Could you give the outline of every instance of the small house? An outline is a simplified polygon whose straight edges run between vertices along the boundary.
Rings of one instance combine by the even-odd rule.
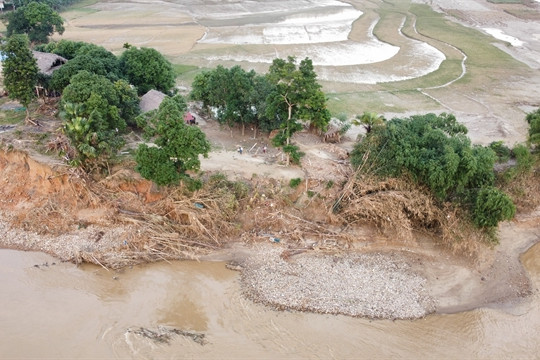
[[[160,105],[163,100],[167,95],[159,91],[152,89],[145,94],[141,97],[139,105],[142,113],[158,109]]]
[[[32,51],[32,53],[37,62],[37,65],[40,73],[50,76],[56,70],[66,63],[68,60],[56,54],[49,53],[36,51]]]

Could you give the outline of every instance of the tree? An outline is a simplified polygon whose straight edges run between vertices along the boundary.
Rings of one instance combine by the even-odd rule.
[[[361,115],[357,115],[355,120],[353,120],[353,124],[357,125],[361,125],[366,129],[366,133],[370,133],[373,127],[383,125],[386,120],[383,115],[380,115],[375,112],[366,111]]]
[[[87,71],[81,71],[73,76],[69,85],[64,90],[62,98],[62,103],[84,104],[84,112],[82,116],[88,118],[92,118],[96,130],[108,131],[113,130],[122,132],[126,127],[126,121],[120,117],[120,100],[117,92],[112,82],[103,76],[94,74]]]
[[[166,97],[159,106],[158,110],[148,115],[139,117],[138,122],[143,126],[146,140],[154,139],[155,147],[151,147],[145,144],[140,144],[136,154],[137,170],[144,178],[149,179],[160,185],[167,185],[176,183],[180,180],[190,178],[186,171],[198,171],[200,167],[199,155],[207,157],[210,150],[210,144],[207,140],[205,135],[198,127],[186,125],[183,120],[183,115],[187,108],[185,99],[178,94],[174,98]],[[141,123],[141,119],[146,119],[145,123]]]
[[[418,115],[403,119],[396,118],[386,122],[386,126],[373,127],[364,140],[356,145],[351,154],[351,163],[356,169],[383,177],[411,176],[415,181],[428,187],[438,200],[456,202],[469,209],[473,223],[480,227],[489,228],[493,227],[500,221],[513,216],[513,205],[507,195],[492,187],[495,181],[494,166],[496,155],[490,147],[473,146],[466,135],[468,129],[463,125],[458,123],[453,115],[444,113],[439,115],[432,114]]]
[[[64,90],[61,105],[63,110],[64,128],[66,133],[79,153],[78,160],[84,168],[90,169],[101,166],[120,149],[125,142],[120,135],[126,128],[126,122],[133,122],[134,117],[138,114],[138,98],[134,89],[124,80],[119,80],[113,83],[105,77],[83,70],[72,77],[70,83]]]
[[[175,86],[175,74],[171,64],[163,55],[156,50],[151,48],[138,48],[131,46],[122,53],[119,60],[120,69],[130,83],[137,87],[138,94],[142,95],[152,89],[154,89],[167,93]]]
[[[192,86],[191,99],[203,102],[203,106],[207,108],[212,107],[216,110],[217,120],[221,123],[232,127],[236,124],[240,124],[242,129],[242,135],[244,135],[246,124],[253,124],[255,129],[265,117],[265,100],[268,93],[267,89],[269,84],[264,77],[258,76],[253,70],[248,72],[243,69],[239,66],[235,66],[229,69],[219,65],[216,69],[198,74],[195,79]]]
[[[120,73],[116,56],[105,49],[94,45],[95,46],[84,46],[80,48],[77,55],[53,73],[50,82],[50,87],[54,90],[61,92],[69,85],[71,78],[81,70],[85,70],[91,73],[104,76],[113,82],[120,78]]]
[[[290,146],[290,140],[293,134],[302,128],[298,120],[310,121],[311,126],[321,131],[325,130],[330,120],[330,114],[327,109],[325,96],[316,80],[316,74],[313,68],[312,61],[308,58],[301,61],[297,69],[295,57],[288,57],[287,61],[280,59],[274,59],[267,75],[269,82],[274,85],[274,90],[268,95],[266,112],[267,116],[277,118],[281,121],[282,134],[274,138],[274,144],[282,147],[287,153],[287,165],[289,161],[291,152],[296,149]]]
[[[26,109],[26,121],[31,121],[28,106],[32,100],[36,97],[35,88],[38,76],[38,69],[36,61],[29,48],[28,39],[27,35],[14,35],[9,38],[7,43],[1,48],[5,55],[5,59],[3,63],[4,86],[8,92],[10,98],[18,100]]]
[[[8,24],[7,27],[7,36],[9,37],[13,34],[27,34],[32,43],[47,43],[49,36],[56,32],[60,34],[64,32],[63,20],[57,12],[55,12],[48,4],[33,1],[22,7],[21,7],[7,15]]]
[[[36,46],[35,49],[39,51],[57,54],[69,60],[74,59],[77,55],[81,55],[80,49],[92,44],[80,41],[75,41],[63,39],[57,42],[50,42],[46,44],[41,44]]]

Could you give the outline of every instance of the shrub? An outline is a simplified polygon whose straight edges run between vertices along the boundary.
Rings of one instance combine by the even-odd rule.
[[[540,144],[540,108],[537,109],[537,110],[526,115],[526,119],[529,124],[529,136],[528,140],[532,145],[537,146]]]
[[[505,163],[506,162],[511,158],[512,152],[506,145],[504,145],[503,141],[496,141],[489,144],[489,148],[493,150],[495,153],[497,157],[497,162],[501,163]]]
[[[471,213],[472,213],[473,222],[476,226],[485,228],[496,227],[500,221],[512,219],[515,214],[516,209],[511,199],[503,192],[493,187],[485,187],[478,191]]]
[[[518,173],[525,173],[530,172],[532,168],[534,163],[534,159],[528,147],[522,144],[520,144],[515,146],[512,150],[512,152],[516,159],[517,165],[517,169]]]
[[[302,179],[300,178],[294,178],[289,181],[289,185],[291,188],[295,188],[299,186],[302,181]]]

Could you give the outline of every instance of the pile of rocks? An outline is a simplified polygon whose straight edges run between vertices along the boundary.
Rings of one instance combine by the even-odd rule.
[[[434,311],[434,302],[425,289],[426,280],[421,276],[413,272],[405,257],[394,254],[383,254],[379,253],[330,255],[309,251],[288,258],[281,256],[285,248],[278,245],[265,245],[257,248],[245,261],[241,279],[245,293],[252,300],[270,305],[282,309],[289,309],[374,318],[401,319],[420,318]]]

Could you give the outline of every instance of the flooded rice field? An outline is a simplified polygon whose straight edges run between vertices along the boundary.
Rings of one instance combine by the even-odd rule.
[[[530,359],[537,358],[540,348],[538,337],[540,330],[540,244],[521,257],[533,280],[534,294],[523,302],[503,309],[484,308],[462,313],[428,316],[423,319],[411,321],[370,320],[352,317],[276,311],[245,299],[241,293],[238,273],[227,269],[222,262],[186,262],[162,263],[132,268],[118,273],[94,266],[75,267],[40,253],[0,250],[0,275],[3,285],[0,301],[0,353],[3,358],[107,358],[164,359],[193,358],[216,359],[225,358],[246,359],[250,358],[313,359],[375,358],[421,358]]]

